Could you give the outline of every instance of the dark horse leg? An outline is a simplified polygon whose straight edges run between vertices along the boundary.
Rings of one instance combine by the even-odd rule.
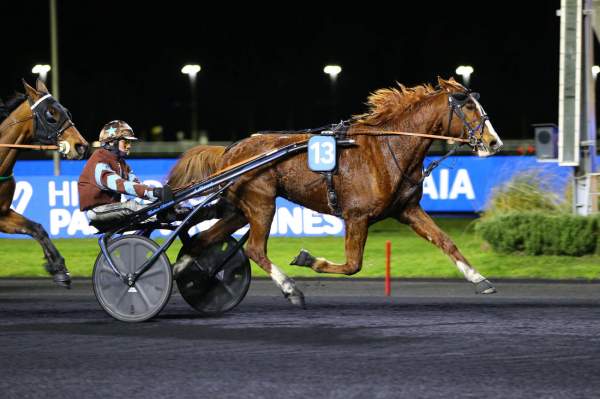
[[[442,250],[456,265],[463,274],[467,280],[476,285],[476,293],[487,294],[491,294],[496,292],[494,286],[474,268],[470,264],[460,252],[454,243],[435,223],[425,211],[419,206],[416,206],[405,209],[397,219],[401,222],[407,224],[420,236],[431,242]]]
[[[45,266],[46,270],[52,275],[55,283],[66,288],[70,287],[71,280],[63,258],[51,241],[47,233],[41,225],[30,220],[10,209],[6,213],[0,216],[0,231],[10,234],[25,234],[30,236],[36,240],[41,246],[47,262]]]
[[[238,213],[234,213],[225,216],[207,230],[202,232],[199,236],[199,239],[193,241],[193,247],[190,248],[188,254],[182,256],[173,266],[173,271],[175,279],[187,266],[191,264],[195,257],[201,256],[203,248],[215,242],[222,241],[240,228],[247,224],[247,221],[244,216]]]
[[[317,272],[322,273],[335,273],[351,275],[361,271],[364,248],[366,241],[368,229],[368,221],[365,216],[360,218],[346,219],[345,249],[346,257],[346,263],[342,264],[333,263],[323,258],[316,258],[309,254],[307,250],[302,250],[298,256],[291,262],[292,265],[305,266],[310,267]]]
[[[297,288],[294,281],[283,273],[278,267],[271,262],[266,253],[268,235],[275,210],[274,199],[267,196],[255,197],[254,195],[252,205],[243,203],[239,205],[244,214],[234,213],[224,217],[200,235],[200,239],[190,251],[189,255],[182,256],[173,267],[175,277],[190,264],[195,256],[201,255],[203,248],[215,242],[222,240],[246,224],[250,222],[250,234],[245,251],[248,257],[268,273],[290,302],[301,307],[305,306],[303,293]]]

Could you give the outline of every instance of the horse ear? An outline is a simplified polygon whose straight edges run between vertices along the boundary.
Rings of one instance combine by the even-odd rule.
[[[36,82],[36,87],[37,91],[43,93],[47,94],[48,92],[48,90],[43,82],[39,77]]]
[[[439,76],[437,78],[438,84],[443,90],[448,91],[449,91],[450,87],[451,87],[450,82],[443,79]]]
[[[37,100],[39,97],[40,96],[38,92],[32,87],[23,79],[22,78],[22,82],[26,93],[29,98],[33,100]]]

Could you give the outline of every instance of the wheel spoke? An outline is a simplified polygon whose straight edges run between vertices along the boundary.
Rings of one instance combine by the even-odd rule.
[[[133,273],[136,269],[137,266],[136,261],[136,252],[135,252],[137,244],[135,241],[132,241],[127,243],[127,250],[129,251],[128,255],[129,261],[129,265],[128,271],[129,273]]]
[[[116,302],[114,302],[113,306],[116,308],[118,308],[121,303],[125,297],[126,297],[128,292],[128,288],[124,290],[123,290],[122,294],[118,297]]]
[[[153,268],[151,267],[150,269],[143,274],[142,274],[138,280],[146,279],[152,277],[156,275],[162,275],[163,273],[161,269],[157,267],[158,268]],[[155,263],[155,264],[159,262],[159,260],[158,259]]]
[[[136,285],[135,287],[140,296],[145,304],[146,304],[147,308],[149,308],[153,305],[152,304],[145,291],[145,287],[144,289],[140,284],[140,286]]]
[[[225,291],[229,294],[231,298],[235,298],[237,294],[229,285],[229,283],[222,282],[221,286],[223,287]]]

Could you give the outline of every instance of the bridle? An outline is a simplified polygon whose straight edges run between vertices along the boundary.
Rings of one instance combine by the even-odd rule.
[[[46,94],[34,103],[28,97],[28,101],[34,117],[34,126],[33,128],[35,137],[41,144],[52,144],[57,145],[63,132],[74,125],[72,121],[70,112],[49,94]],[[49,109],[51,106],[58,111],[58,120],[53,116]]]
[[[71,116],[68,110],[57,101],[48,93],[33,102],[28,96],[27,100],[31,110],[32,114],[26,118],[15,120],[11,123],[3,127],[0,132],[8,128],[25,122],[33,119],[33,123],[34,139],[41,143],[40,145],[18,144],[19,138],[15,144],[0,144],[0,147],[16,148],[17,149],[22,148],[42,150],[57,150],[61,153],[65,154],[69,152],[69,143],[65,141],[60,141],[61,136],[65,130],[74,125],[71,120]],[[12,179],[12,173],[6,176],[0,175],[0,183]],[[58,121],[49,110],[50,106],[57,110],[59,115]],[[0,168],[3,164],[4,163],[0,163]]]
[[[447,132],[446,136],[449,136],[453,116],[456,115],[463,122],[463,132],[460,138],[462,139],[467,133],[467,143],[473,148],[474,152],[484,146],[483,139],[483,130],[485,126],[485,122],[489,120],[488,116],[480,105],[478,107],[481,115],[474,128],[472,126],[474,121],[468,121],[462,109],[466,105],[469,100],[478,105],[477,99],[479,98],[479,93],[467,91],[463,92],[448,94],[449,112]]]
[[[34,102],[28,96],[27,100],[33,115],[22,119],[16,120],[2,128],[0,132],[10,127],[27,121],[33,119],[33,123],[34,139],[42,145],[5,144],[0,144],[0,147],[40,149],[40,150],[53,149],[57,149],[62,153],[68,153],[68,143],[59,141],[65,130],[73,126],[70,112],[48,93],[44,95]],[[58,111],[58,120],[50,111],[50,106]]]

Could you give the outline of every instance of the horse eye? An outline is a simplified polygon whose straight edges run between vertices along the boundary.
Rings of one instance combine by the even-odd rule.
[[[52,114],[49,110],[46,110],[44,114],[46,121],[50,123],[56,123],[56,120]]]

